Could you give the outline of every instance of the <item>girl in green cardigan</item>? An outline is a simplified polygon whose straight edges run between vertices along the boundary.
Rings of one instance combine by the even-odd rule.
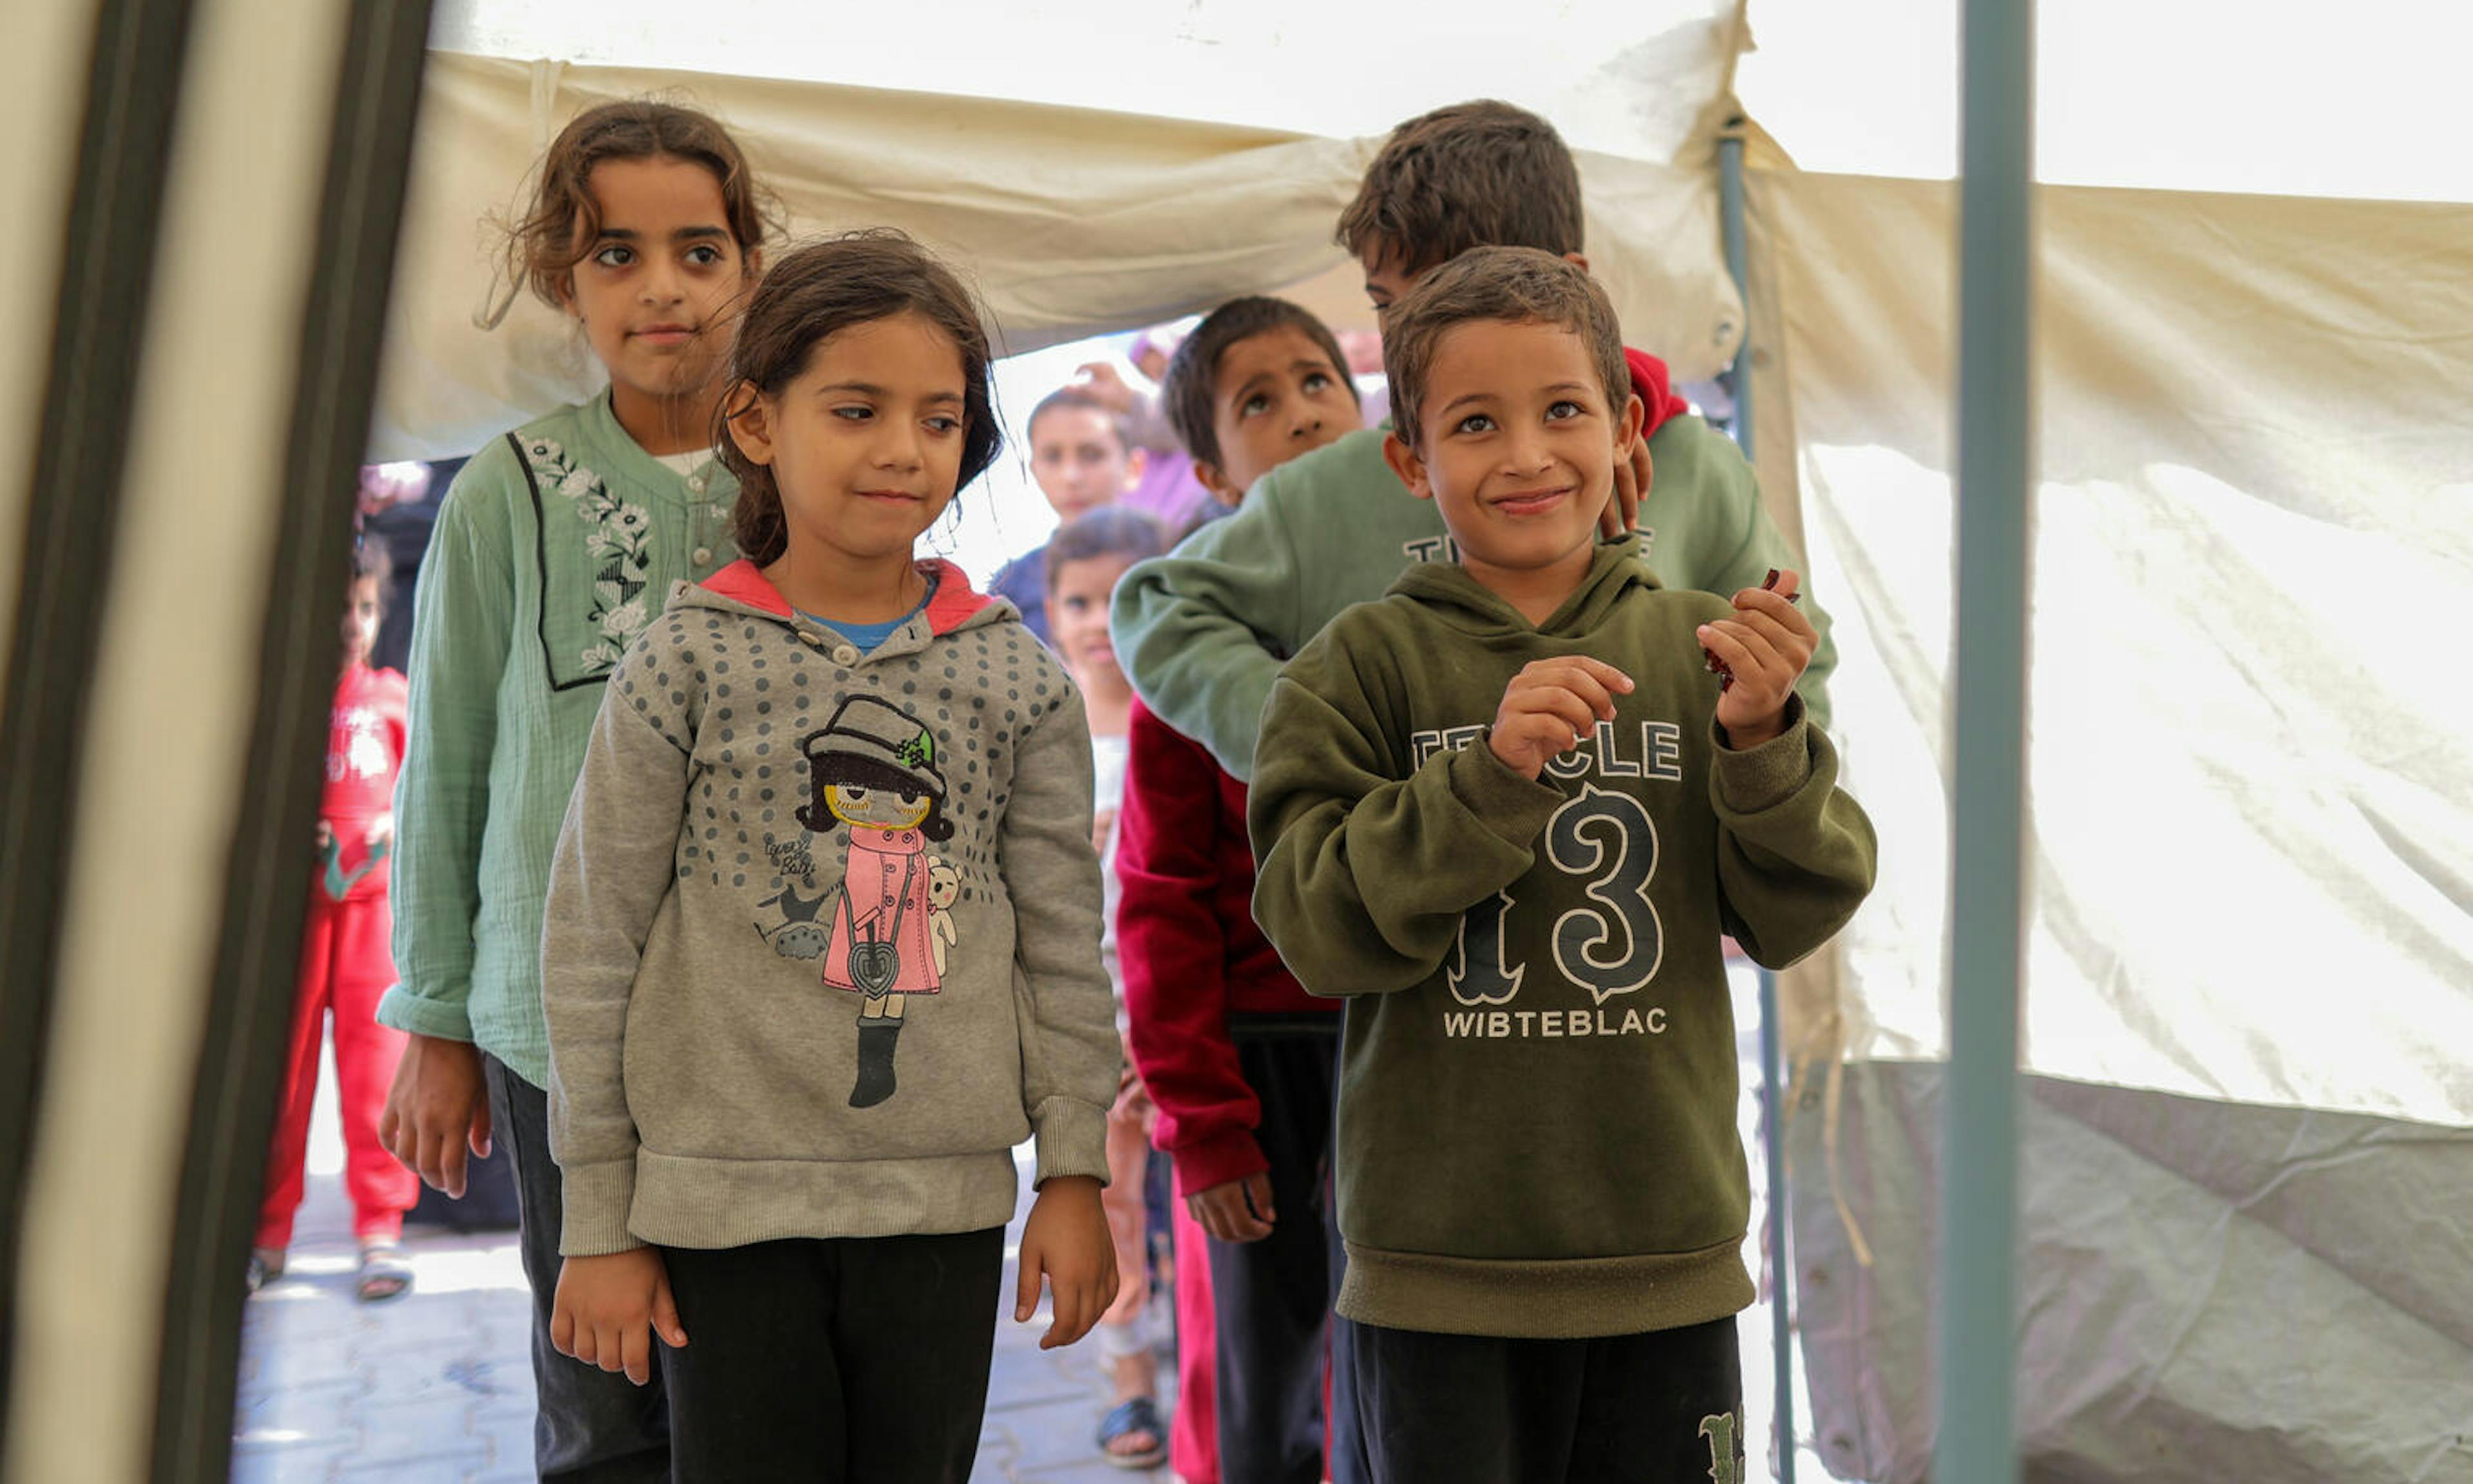
[[[608,392],[518,427],[477,451],[445,496],[416,594],[407,751],[396,801],[395,987],[379,1005],[378,1019],[411,1034],[381,1120],[381,1138],[432,1186],[461,1194],[467,1157],[505,1141],[520,1191],[522,1260],[535,1296],[536,1463],[541,1476],[667,1480],[670,1449],[663,1394],[556,1353],[546,1333],[560,1260],[561,1185],[548,1145],[546,1037],[540,1000],[540,949],[551,851],[610,674],[678,580],[702,580],[736,558],[729,521],[737,485],[712,455],[719,376],[742,299],[759,275],[768,213],[738,144],[708,115],[673,105],[625,100],[580,113],[552,143],[509,245],[510,276],[570,318],[611,379]]]

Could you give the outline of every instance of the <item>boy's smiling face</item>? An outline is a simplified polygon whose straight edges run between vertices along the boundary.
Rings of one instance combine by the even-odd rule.
[[[1612,495],[1616,462],[1628,456],[1644,415],[1640,400],[1625,391],[1623,403],[1612,403],[1588,346],[1577,332],[1548,323],[1471,320],[1446,329],[1436,342],[1412,444],[1396,432],[1386,442],[1386,459],[1415,495],[1435,500],[1471,574],[1507,598],[1575,586],[1592,561],[1600,513]]]

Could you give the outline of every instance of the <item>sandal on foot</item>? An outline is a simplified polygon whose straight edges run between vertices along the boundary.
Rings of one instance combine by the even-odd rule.
[[[252,1248],[249,1259],[247,1273],[247,1292],[253,1294],[283,1274],[286,1255],[281,1250]]]
[[[377,1303],[399,1298],[412,1287],[413,1271],[397,1246],[380,1243],[362,1248],[354,1291],[356,1299],[364,1303]]]
[[[1137,1397],[1119,1403],[1102,1419],[1095,1437],[1105,1462],[1125,1469],[1153,1469],[1165,1460],[1167,1453],[1167,1433],[1151,1397]],[[1154,1441],[1147,1448],[1118,1452],[1111,1445],[1139,1434],[1145,1434]]]

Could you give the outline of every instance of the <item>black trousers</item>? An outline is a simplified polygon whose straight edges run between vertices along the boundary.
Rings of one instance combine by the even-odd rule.
[[[661,1249],[688,1344],[664,1355],[670,1389],[673,1460],[677,1484],[966,1484],[976,1453],[990,1376],[1003,1264],[1003,1228],[953,1234],[773,1241],[722,1250]]]
[[[534,1467],[543,1484],[666,1484],[670,1477],[669,1419],[659,1343],[651,1383],[638,1389],[621,1373],[609,1373],[559,1353],[549,1339],[549,1325],[561,1265],[559,1247],[563,1218],[563,1184],[550,1151],[545,1093],[485,1053],[483,1063],[493,1126],[493,1147],[505,1150],[513,1168],[519,1214],[518,1249],[535,1304],[530,1352],[537,1394]]]
[[[1733,1484],[1742,1478],[1741,1381],[1736,1321],[1731,1317],[1684,1328],[1592,1339],[1514,1339],[1437,1334],[1358,1324],[1355,1328],[1359,1400],[1376,1479],[1387,1484]]]
[[[1346,1263],[1337,1227],[1331,1168],[1338,1038],[1333,1027],[1235,1029],[1240,1072],[1261,1100],[1262,1121],[1255,1136],[1268,1161],[1276,1221],[1271,1235],[1253,1243],[1208,1242],[1216,1325],[1217,1438],[1222,1479],[1228,1484],[1320,1484],[1325,1465],[1324,1383],[1327,1344],[1333,1369],[1331,1476],[1338,1484],[1362,1484],[1367,1475],[1355,1419],[1353,1379],[1346,1360],[1347,1324],[1330,1311]]]

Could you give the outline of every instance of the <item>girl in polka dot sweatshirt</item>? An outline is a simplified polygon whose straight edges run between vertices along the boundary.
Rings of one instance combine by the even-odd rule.
[[[1100,950],[1100,879],[1092,839],[1092,752],[1079,696],[1009,603],[978,594],[950,562],[913,560],[913,543],[996,452],[985,340],[967,292],[907,238],[872,232],[801,249],[771,271],[747,306],[725,399],[722,454],[740,479],[739,562],[676,593],[614,673],[558,842],[542,948],[553,1149],[563,1171],[565,1212],[553,1337],[569,1354],[643,1378],[660,1336],[679,1478],[756,1476],[784,1458],[843,1457],[850,1478],[963,1478],[977,1446],[1019,1141],[1036,1137],[1038,1195],[1022,1237],[1015,1319],[1030,1318],[1044,1276],[1055,1302],[1044,1346],[1077,1340],[1107,1306],[1117,1283],[1098,1197],[1119,1055]]]

